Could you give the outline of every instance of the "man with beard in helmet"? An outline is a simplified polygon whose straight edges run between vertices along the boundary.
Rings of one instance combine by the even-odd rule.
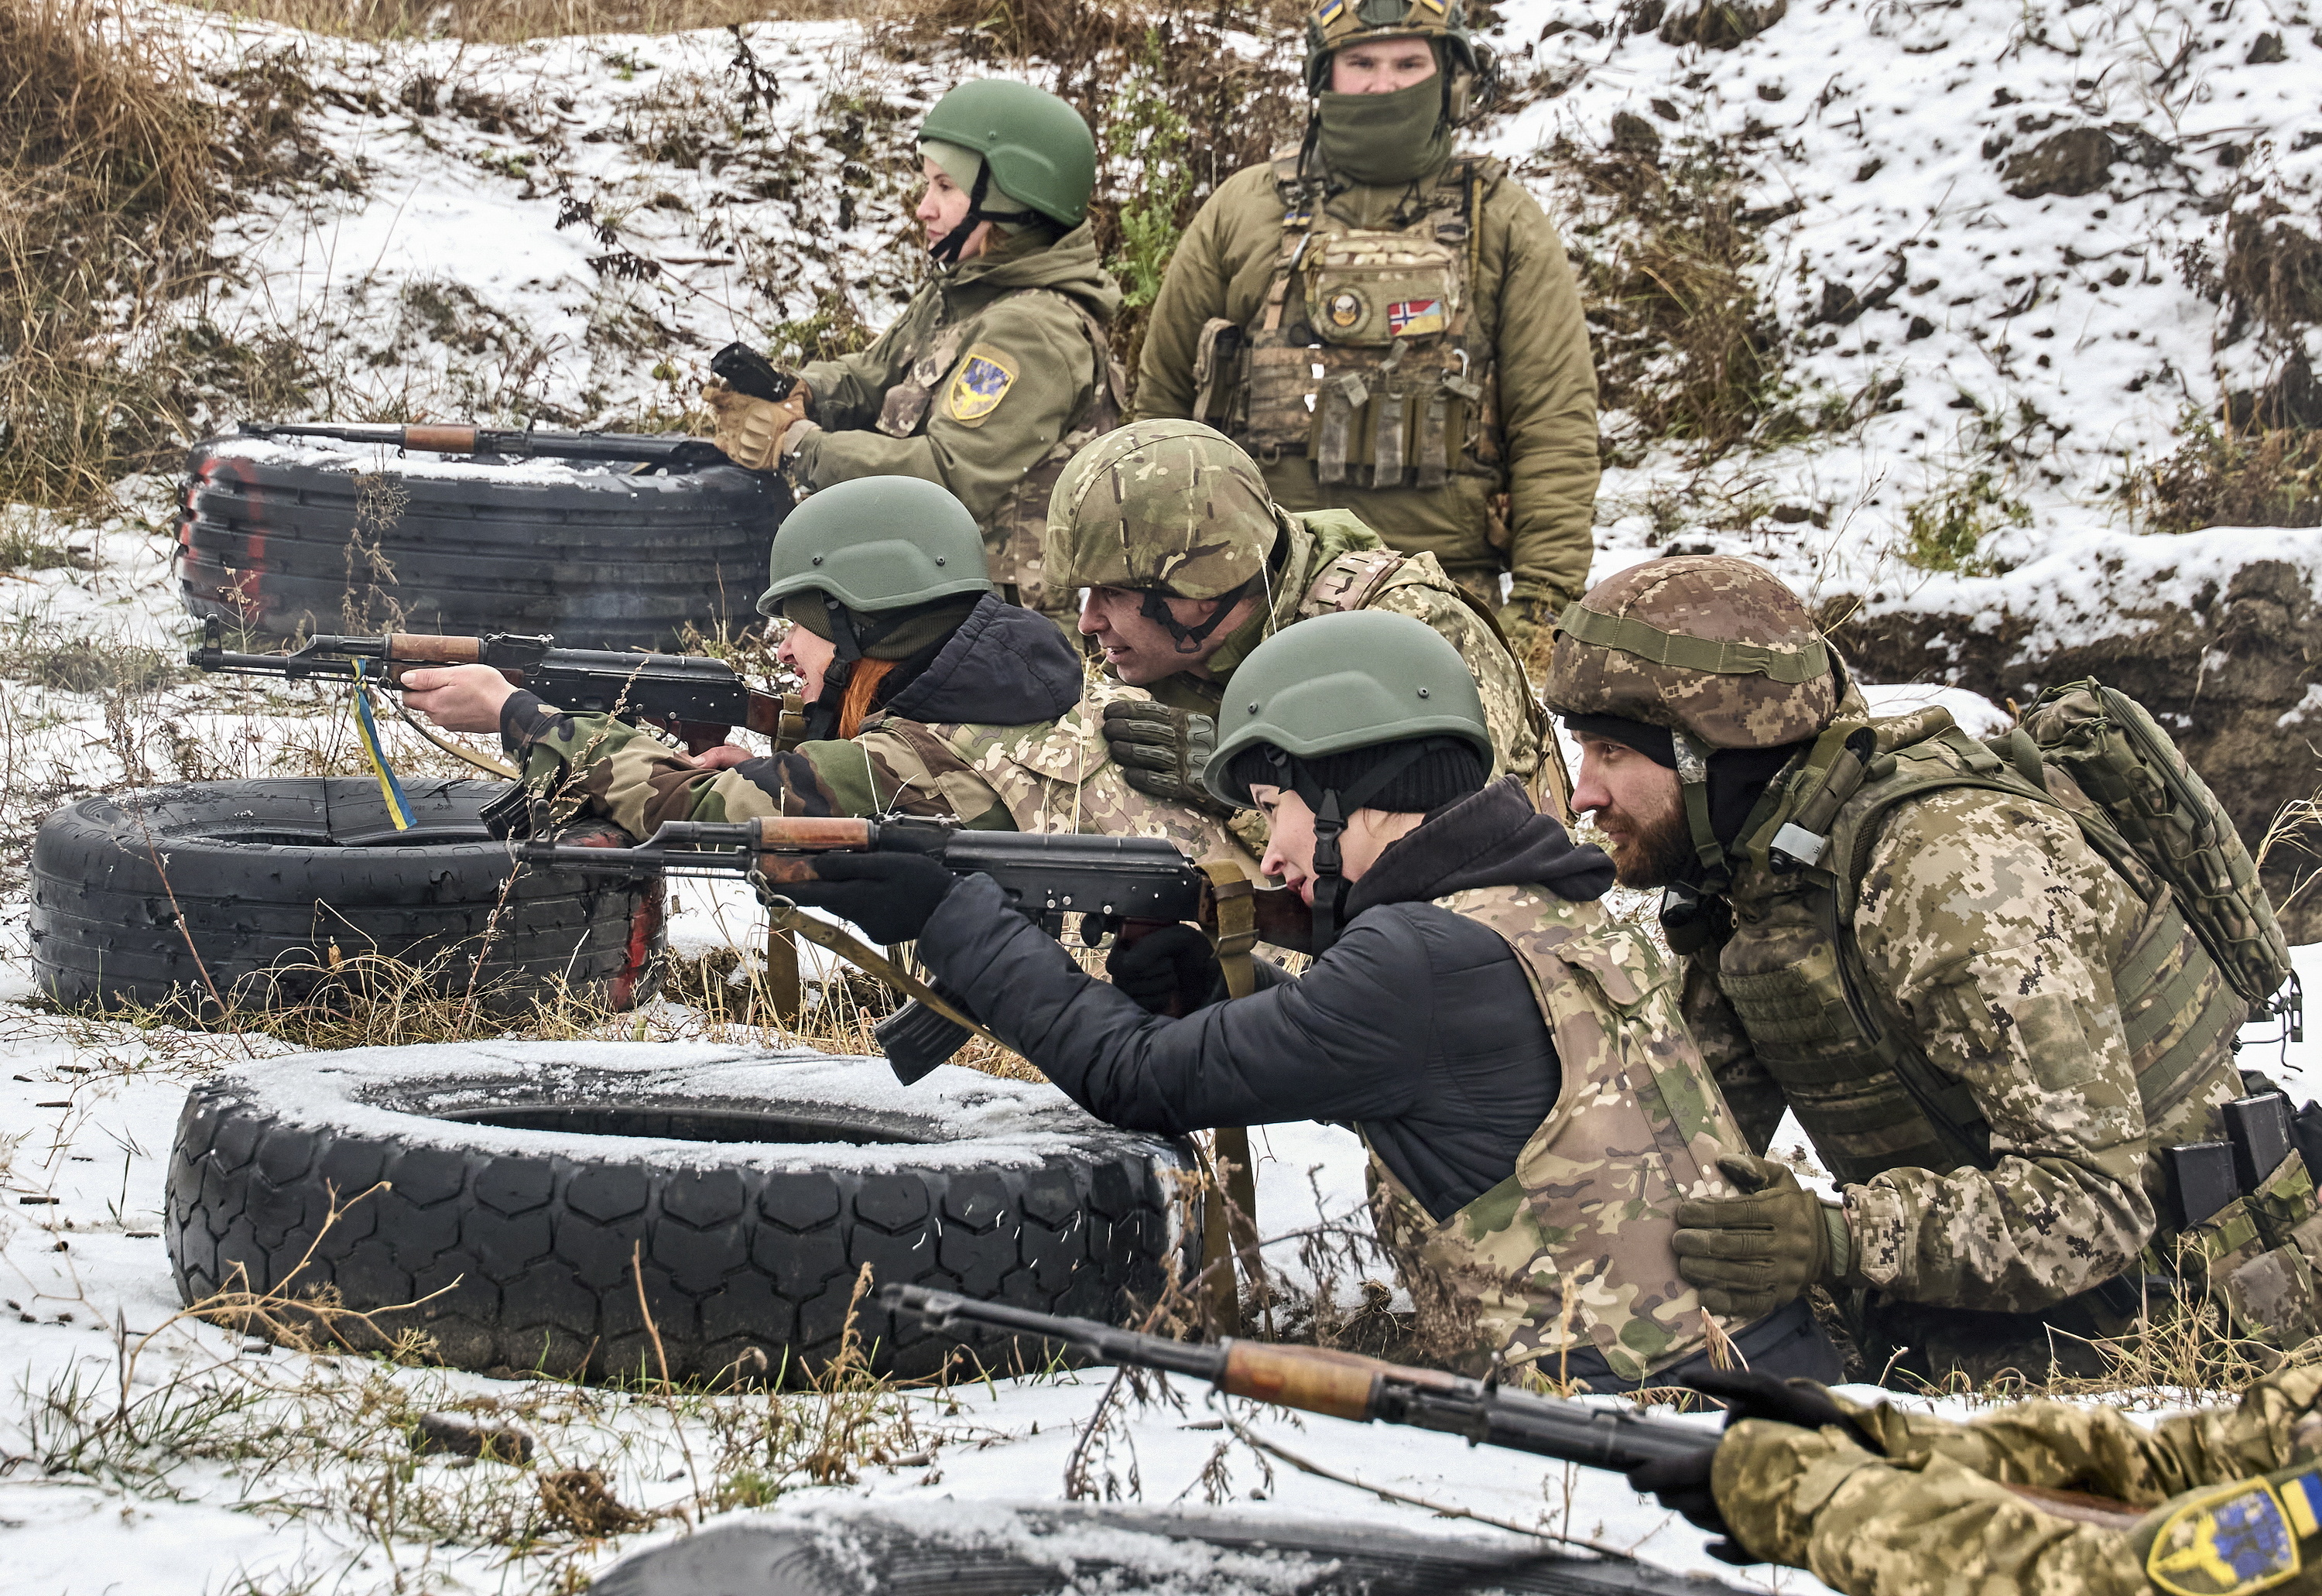
[[[1556,234],[1537,202],[1495,162],[1453,149],[1484,66],[1461,0],[1318,0],[1307,21],[1306,86],[1315,103],[1303,141],[1224,182],[1191,223],[1168,267],[1142,348],[1135,414],[1208,421],[1257,457],[1274,497],[1290,512],[1348,509],[1395,550],[1432,553],[1450,577],[1496,606],[1504,571],[1513,579],[1500,620],[1522,656],[1586,581],[1592,553],[1592,506],[1599,474],[1594,373],[1577,286]]]
[[[910,940],[945,990],[1092,1114],[1122,1127],[1161,1134],[1319,1117],[1353,1126],[1367,1145],[1376,1227],[1440,1356],[1474,1373],[1503,1359],[1599,1390],[1624,1390],[1702,1364],[1720,1328],[1755,1369],[1830,1378],[1837,1358],[1803,1304],[1716,1326],[1677,1275],[1670,1241],[1678,1201],[1723,1190],[1716,1160],[1738,1148],[1737,1133],[1677,1014],[1675,974],[1642,935],[1610,918],[1596,900],[1613,877],[1603,853],[1574,844],[1512,779],[1487,780],[1494,750],[1471,672],[1449,643],[1411,616],[1366,613],[1323,616],[1266,640],[1240,668],[1204,780],[1220,801],[1257,807],[1270,829],[1264,865],[1312,905],[1316,960],[1302,977],[1255,960],[1248,983],[1222,970],[1206,936],[1172,926],[1112,950],[1108,987],[1009,906],[994,882],[901,853],[816,855],[817,880],[784,888],[795,901],[851,919],[876,941]]]
[[[1070,462],[1052,500],[1045,557],[1058,584],[1086,590],[1078,625],[1119,681],[1150,693],[1109,704],[1105,713],[1111,753],[1138,789],[1170,801],[1207,804],[1199,774],[1214,740],[1215,718],[1239,667],[1264,641],[1284,628],[1336,612],[1373,611],[1406,615],[1433,629],[1466,661],[1481,695],[1494,752],[1490,773],[1517,775],[1546,812],[1562,815],[1567,781],[1531,684],[1486,606],[1446,576],[1431,554],[1397,554],[1347,510],[1289,512],[1272,500],[1256,463],[1228,438],[1199,422],[1140,420],[1088,445]]]
[[[806,364],[780,404],[747,397],[712,381],[703,396],[718,418],[716,443],[739,465],[781,471],[801,491],[878,474],[918,476],[950,489],[983,527],[990,575],[1008,597],[1068,620],[1074,596],[1042,583],[1038,545],[1050,489],[1073,451],[1120,420],[1124,385],[1106,333],[1121,295],[1101,264],[1086,217],[1096,167],[1093,138],[1082,116],[1060,98],[1020,82],[989,78],[956,87],[931,109],[919,132],[927,191],[915,214],[927,234],[935,270],[893,325],[862,352]]]
[[[731,743],[691,758],[648,733],[604,715],[564,713],[480,665],[408,673],[409,703],[452,730],[499,733],[528,781],[559,806],[559,819],[586,809],[643,838],[670,820],[730,821],[787,816],[905,814],[955,817],[975,828],[1086,832],[1166,838],[1199,859],[1235,856],[1237,845],[1213,816],[1136,792],[1107,758],[1099,724],[1102,704],[1133,690],[1087,683],[1080,658],[1048,620],[1002,601],[983,572],[981,538],[969,513],[944,488],[912,478],[873,478],[836,485],[800,506],[774,542],[761,611],[791,623],[780,656],[804,681],[804,741],[759,758]]]
[[[1753,1148],[1761,1154],[1788,1108],[1841,1187],[1838,1203],[1817,1200],[1786,1167],[1760,1159],[1727,1165],[1755,1194],[1686,1204],[1676,1241],[1685,1274],[1719,1310],[1750,1315],[1821,1285],[1851,1307],[1873,1374],[1892,1356],[1925,1379],[1960,1369],[1979,1382],[2012,1367],[2031,1377],[2091,1361],[2087,1338],[2121,1332],[2143,1309],[2146,1281],[2182,1266],[2160,1149],[2225,1138],[2222,1106],[2244,1093],[2232,1046],[2248,1011],[2158,881],[2099,853],[2071,809],[1937,709],[1875,720],[1798,598],[1764,570],[1735,558],[1687,556],[1645,562],[1596,585],[1558,624],[1543,696],[1583,748],[1574,807],[1594,815],[1625,885],[1664,888],[1662,923],[1687,963],[1687,1017]],[[2212,1247],[2222,1271],[2275,1244],[2234,1204],[2221,1230],[2187,1233],[2190,1273]]]

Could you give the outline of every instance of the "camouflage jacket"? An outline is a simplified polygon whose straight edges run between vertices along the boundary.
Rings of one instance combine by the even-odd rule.
[[[1824,1162],[1842,1181],[1857,1283],[1908,1301],[2002,1312],[2034,1312],[2110,1279],[2135,1261],[2153,1236],[2162,1174],[2150,1147],[2208,1137],[2219,1104],[2242,1091],[2226,1042],[2199,1055],[2148,1116],[2113,979],[2148,926],[2145,899],[2089,846],[2066,810],[2032,797],[1973,786],[1944,787],[1897,800],[1858,843],[1851,815],[1884,802],[1873,781],[1847,801],[1831,827],[1833,851],[1861,857],[1853,904],[1840,907],[1835,935],[1812,905],[1815,871],[1776,872],[1755,853],[1741,864],[1728,894],[1736,925],[1729,940],[1692,955],[1687,983],[1686,1016],[1754,1148],[1764,1149],[1786,1108],[1796,1109]],[[1851,1041],[1836,971],[1858,968],[1861,999],[1884,1033],[1906,1039],[1969,1114],[1988,1126],[1989,1168],[1943,1152],[1904,1081]]]
[[[909,475],[937,482],[957,496],[984,529],[991,576],[1034,607],[1069,608],[1073,597],[1041,592],[1038,563],[1050,489],[1073,450],[1118,423],[1122,409],[1121,379],[1104,339],[1120,292],[1102,269],[1086,225],[1044,248],[971,261],[937,272],[884,333],[861,352],[806,365],[800,373],[813,396],[809,418],[822,431],[809,434],[784,467],[797,486],[807,491],[871,475]]]
[[[1471,254],[1467,337],[1477,368],[1490,370],[1500,459],[1496,477],[1458,472],[1437,489],[1324,487],[1308,459],[1292,454],[1260,463],[1275,500],[1294,511],[1348,508],[1397,549],[1431,553],[1458,579],[1495,588],[1498,571],[1513,570],[1513,597],[1558,604],[1579,595],[1593,555],[1592,515],[1599,473],[1595,376],[1577,283],[1551,223],[1530,192],[1494,163],[1485,163],[1463,245]],[[1257,319],[1283,254],[1284,205],[1271,164],[1237,172],[1202,206],[1174,252],[1143,342],[1135,404],[1137,416],[1194,418],[1204,327],[1214,318],[1245,328]],[[1364,229],[1397,226],[1422,182],[1388,188],[1352,186],[1333,190],[1326,207],[1332,219]],[[1505,521],[1495,521],[1490,499],[1508,495]]]
[[[1559,1357],[1593,1347],[1621,1380],[1638,1381],[1702,1349],[1708,1314],[1676,1272],[1674,1206],[1684,1198],[1726,1194],[1715,1160],[1740,1148],[1741,1135],[1682,1023],[1675,971],[1643,935],[1610,919],[1599,903],[1569,901],[1531,886],[1473,888],[1433,901],[1486,926],[1504,939],[1523,967],[1561,1062],[1562,1087],[1551,1112],[1522,1148],[1512,1176],[1438,1223],[1373,1154],[1369,1176],[1376,1229],[1425,1322],[1449,1323],[1472,1348],[1464,1361],[1479,1373],[1495,1351],[1557,1377]]]
[[[1207,661],[1210,679],[1180,672],[1150,685],[1152,698],[1178,707],[1214,716],[1234,670],[1266,637],[1302,619],[1345,610],[1373,609],[1412,616],[1431,626],[1458,649],[1477,679],[1496,756],[1491,775],[1513,774],[1532,786],[1540,771],[1546,722],[1522,666],[1500,634],[1495,620],[1447,578],[1431,554],[1398,556],[1356,517],[1343,511],[1289,515],[1285,544],[1269,575],[1271,604],[1239,627]]]
[[[1198,811],[1147,797],[1131,789],[1107,754],[1102,726],[1105,702],[1144,695],[1117,684],[1092,684],[1080,703],[1056,721],[1006,726],[956,723],[930,725],[889,716],[873,720],[853,740],[814,742],[725,770],[705,770],[652,734],[602,715],[565,715],[530,699],[506,717],[526,781],[555,797],[559,821],[584,810],[601,816],[641,838],[667,820],[730,821],[786,816],[904,814],[957,818],[979,829],[1089,833],[1166,838],[1197,861],[1231,856],[1256,864],[1220,823]]]
[[[2152,1591],[2222,1596],[2265,1590],[2302,1596],[2322,1591],[2322,1371],[2307,1367],[2260,1381],[2234,1407],[2171,1417],[2148,1427],[2113,1407],[2034,1401],[2013,1405],[1963,1424],[1886,1407],[1849,1409],[1885,1453],[1875,1456],[1833,1428],[1814,1431],[1757,1420],[1735,1426],[1718,1447],[1712,1482],[1721,1513],[1741,1543],[1760,1558],[1803,1568],[1848,1596],[1936,1596],[1970,1590],[1982,1596],[2136,1596]],[[2107,1528],[2061,1518],[2006,1490],[2011,1484],[2089,1492],[2147,1510],[2133,1528]]]

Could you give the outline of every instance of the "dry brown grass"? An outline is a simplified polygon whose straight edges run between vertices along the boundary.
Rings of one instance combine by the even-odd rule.
[[[2194,418],[2183,431],[2178,450],[2131,477],[2125,490],[2132,512],[2143,529],[2163,534],[2190,532],[2215,525],[2322,526],[2322,432],[2295,427],[2238,427],[2204,416]]]
[[[364,40],[448,37],[480,42],[511,42],[535,38],[595,34],[658,34],[775,20],[818,20],[863,16],[865,9],[834,0],[452,0],[449,5],[437,0],[222,0],[206,7],[241,17]],[[874,12],[891,1],[879,0]]]

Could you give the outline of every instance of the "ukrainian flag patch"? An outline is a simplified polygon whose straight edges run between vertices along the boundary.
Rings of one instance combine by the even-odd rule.
[[[1346,13],[1346,0],[1329,0],[1316,12],[1316,22],[1326,30],[1334,23]]]
[[[2238,1596],[2270,1589],[2297,1575],[2301,1566],[2294,1520],[2315,1521],[2315,1508],[2322,1503],[2322,1480],[2308,1473],[2278,1496],[2272,1484],[2262,1479],[2241,1483],[2226,1493],[2191,1502],[2175,1511],[2158,1529],[2147,1557],[2147,1573],[2155,1585],[2171,1596]]]
[[[1018,367],[996,349],[980,344],[973,347],[956,370],[947,394],[947,407],[952,420],[970,425],[978,424],[997,408],[1019,375]]]
[[[2302,1540],[2322,1533],[2322,1470],[2299,1475],[2281,1485],[2279,1491],[2295,1534]]]

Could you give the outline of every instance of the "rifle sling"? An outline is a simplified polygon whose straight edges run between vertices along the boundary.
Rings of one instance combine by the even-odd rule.
[[[1207,861],[1197,867],[1209,880],[1213,928],[1207,928],[1219,962],[1230,999],[1248,998],[1256,990],[1251,952],[1257,941],[1255,886],[1239,862],[1228,859]],[[1224,1165],[1222,1216],[1213,1209],[1207,1217],[1205,1238],[1228,1230],[1245,1272],[1262,1298],[1265,1290],[1258,1263],[1254,1163],[1247,1127],[1227,1127],[1213,1132],[1214,1157]],[[1221,1281],[1212,1276],[1212,1287],[1221,1283],[1230,1294],[1231,1272],[1226,1270]]]
[[[1006,1052],[1014,1052],[997,1037],[891,961],[836,926],[807,915],[777,894],[768,904],[772,929],[791,931],[832,952],[919,1004]]]

